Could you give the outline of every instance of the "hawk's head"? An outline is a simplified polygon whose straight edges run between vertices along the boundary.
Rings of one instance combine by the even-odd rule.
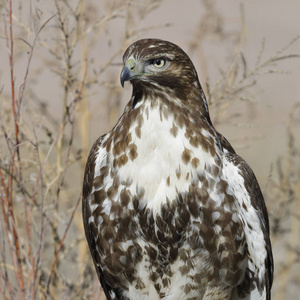
[[[132,83],[134,92],[163,93],[178,99],[189,104],[196,99],[198,103],[204,104],[204,111],[207,110],[206,102],[194,65],[186,53],[178,46],[170,42],[157,39],[143,39],[137,41],[127,48],[123,57],[124,67],[120,76],[122,87],[125,81],[129,81]]]

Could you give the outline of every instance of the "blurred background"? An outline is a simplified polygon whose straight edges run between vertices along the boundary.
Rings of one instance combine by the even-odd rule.
[[[125,0],[91,0],[7,1],[0,2],[1,15],[0,36],[0,140],[0,193],[1,197],[0,234],[0,298],[7,299],[104,299],[92,263],[84,235],[81,216],[81,191],[84,168],[89,150],[96,138],[110,130],[119,118],[132,93],[129,83],[122,90],[119,79],[123,51],[137,39],[150,37],[168,40],[182,47],[193,61],[208,99],[212,121],[219,132],[225,135],[237,151],[253,168],[262,189],[269,212],[275,266],[273,299],[297,299],[300,292],[300,244],[300,34],[300,1],[285,0],[246,1],[226,0]]]

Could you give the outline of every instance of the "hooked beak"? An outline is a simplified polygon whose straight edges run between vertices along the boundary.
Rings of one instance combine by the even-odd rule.
[[[134,59],[130,58],[126,63],[121,72],[120,79],[122,87],[124,87],[124,82],[129,80],[136,76],[138,74],[135,72],[136,62],[135,63]]]

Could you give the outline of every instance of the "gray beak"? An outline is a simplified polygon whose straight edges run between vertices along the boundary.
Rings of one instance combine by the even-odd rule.
[[[124,87],[124,82],[130,80],[131,76],[132,78],[132,73],[130,69],[126,64],[121,71],[120,80],[122,87]]]
[[[139,73],[139,72],[136,67],[136,61],[132,58],[131,58],[127,60],[124,67],[123,68],[120,77],[120,79],[122,87],[124,87],[124,82],[130,80],[134,77],[136,77]]]

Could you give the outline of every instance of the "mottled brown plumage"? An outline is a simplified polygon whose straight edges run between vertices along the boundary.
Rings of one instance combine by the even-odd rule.
[[[154,39],[145,39],[133,43],[123,55],[124,67],[121,74],[121,84],[129,80],[133,87],[132,96],[117,124],[110,132],[100,137],[92,147],[86,166],[83,188],[83,217],[86,235],[99,279],[108,299],[270,299],[273,271],[273,264],[267,212],[259,186],[251,169],[245,161],[237,155],[228,141],[216,131],[211,122],[205,97],[192,62],[182,49],[170,42]]]

